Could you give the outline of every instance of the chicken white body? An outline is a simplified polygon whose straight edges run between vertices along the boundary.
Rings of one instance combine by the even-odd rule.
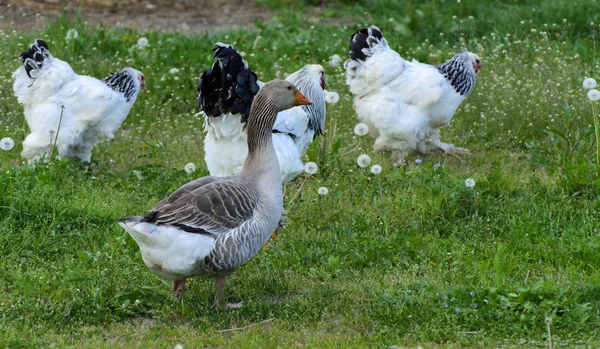
[[[279,163],[284,183],[290,181],[304,170],[304,165],[301,158],[309,147],[316,136],[320,135],[324,126],[326,113],[324,97],[324,68],[319,65],[308,65],[285,78],[296,86],[298,90],[313,101],[312,105],[297,106],[279,113],[273,128],[273,142]],[[211,116],[205,111],[205,120],[204,127],[207,135],[204,140],[205,160],[210,174],[219,177],[236,175],[240,171],[248,152],[246,141],[247,137],[244,130],[243,113],[225,113],[215,116]],[[229,46],[219,43],[217,49],[224,48],[232,50],[228,54],[235,55],[239,54]],[[234,74],[240,70],[249,71],[245,62],[244,66],[235,70]],[[228,64],[236,64],[232,59]],[[220,69],[229,69],[226,65]],[[257,81],[261,88],[263,84]]]
[[[346,63],[346,80],[351,92],[355,95],[354,106],[360,120],[369,126],[369,133],[375,140],[374,149],[378,151],[391,151],[398,162],[403,162],[405,157],[411,150],[426,154],[438,149],[450,154],[463,154],[469,151],[440,141],[439,129],[449,124],[458,107],[474,87],[477,72],[481,65],[479,57],[464,50],[449,61],[439,66],[433,66],[415,61],[406,61],[396,52],[390,49],[378,28],[370,27],[354,33],[350,45],[350,59]]]
[[[51,150],[55,145],[59,157],[76,157],[84,161],[90,162],[92,148],[98,143],[112,138],[130,111],[140,89],[144,84],[144,78],[142,73],[131,68],[113,74],[104,81],[90,77],[77,75],[67,63],[52,56],[45,46],[38,44],[42,40],[36,40],[29,50],[22,54],[24,64],[13,73],[15,95],[24,108],[24,115],[31,131],[24,141],[21,155],[30,162],[36,161],[43,157],[48,159]],[[37,56],[38,63],[28,56]]]

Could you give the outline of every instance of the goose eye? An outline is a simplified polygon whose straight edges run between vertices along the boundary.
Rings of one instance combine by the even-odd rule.
[[[289,85],[287,89],[289,90],[292,90],[292,87],[290,86]]]

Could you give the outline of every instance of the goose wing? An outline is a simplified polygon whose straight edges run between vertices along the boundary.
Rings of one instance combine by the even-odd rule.
[[[166,199],[158,203],[147,215],[143,217],[142,221],[160,225],[170,225],[191,233],[207,234],[216,237],[224,234],[241,225],[252,217],[259,198],[257,190],[250,184],[233,177],[220,178],[216,177],[204,177],[191,182],[183,186]]]

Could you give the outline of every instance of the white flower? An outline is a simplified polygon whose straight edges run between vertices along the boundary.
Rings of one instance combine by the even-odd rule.
[[[595,79],[591,78],[585,78],[583,82],[583,87],[586,89],[592,89],[596,87],[597,85]]]
[[[179,69],[177,68],[171,68],[169,71],[170,74],[177,74],[179,71]]]
[[[328,61],[329,66],[335,68],[339,66],[341,64],[342,60],[342,58],[337,54],[335,54],[331,56],[329,62]]]
[[[325,93],[325,101],[330,104],[336,104],[339,100],[339,94],[336,92],[324,91]]]
[[[173,348],[176,349],[184,349],[183,345],[182,344],[178,344]]]
[[[149,43],[148,39],[145,37],[140,37],[137,42],[137,45],[135,45],[139,48],[143,48],[146,47]]]
[[[475,180],[473,178],[469,178],[465,180],[465,186],[468,188],[473,188],[475,185]]]
[[[367,134],[369,132],[369,128],[366,124],[362,123],[359,123],[355,125],[354,129],[354,133],[359,136],[363,136]]]
[[[365,154],[361,154],[357,159],[357,163],[359,167],[363,168],[367,167],[370,163],[371,162],[371,158],[367,155]]]
[[[328,188],[324,187],[319,187],[317,191],[319,195],[323,196],[327,195],[329,191]]]
[[[307,162],[305,165],[304,170],[307,174],[311,175],[316,173],[318,169],[318,167],[316,163],[312,162]]]
[[[372,166],[370,172],[373,174],[377,175],[381,173],[382,169],[383,168],[379,165],[377,164]]]
[[[189,174],[190,174],[196,171],[196,167],[195,164],[191,163],[189,163],[184,166],[184,168],[185,172]]]
[[[132,174],[133,172],[134,174],[138,179],[139,180],[143,180],[143,176],[141,172],[142,171],[136,170],[132,170]]]
[[[75,29],[69,29],[66,34],[65,39],[65,40],[69,41],[70,40],[77,39],[78,37],[78,31]]]
[[[596,101],[600,99],[600,91],[599,91],[595,89],[590,89],[587,94],[588,98],[592,101]]]
[[[11,150],[14,146],[14,142],[12,138],[8,137],[7,137],[0,139],[0,149],[7,151]]]

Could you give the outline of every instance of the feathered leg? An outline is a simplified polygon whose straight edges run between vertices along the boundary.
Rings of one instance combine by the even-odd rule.
[[[185,290],[185,285],[186,279],[182,279],[184,280],[176,280],[172,282],[172,292],[176,299],[180,299],[184,290]]]
[[[442,151],[447,155],[456,156],[454,157],[460,158],[459,155],[470,155],[472,154],[468,149],[464,148],[456,147],[452,144],[448,144],[440,141],[439,132],[433,132],[430,137],[433,146]]]

